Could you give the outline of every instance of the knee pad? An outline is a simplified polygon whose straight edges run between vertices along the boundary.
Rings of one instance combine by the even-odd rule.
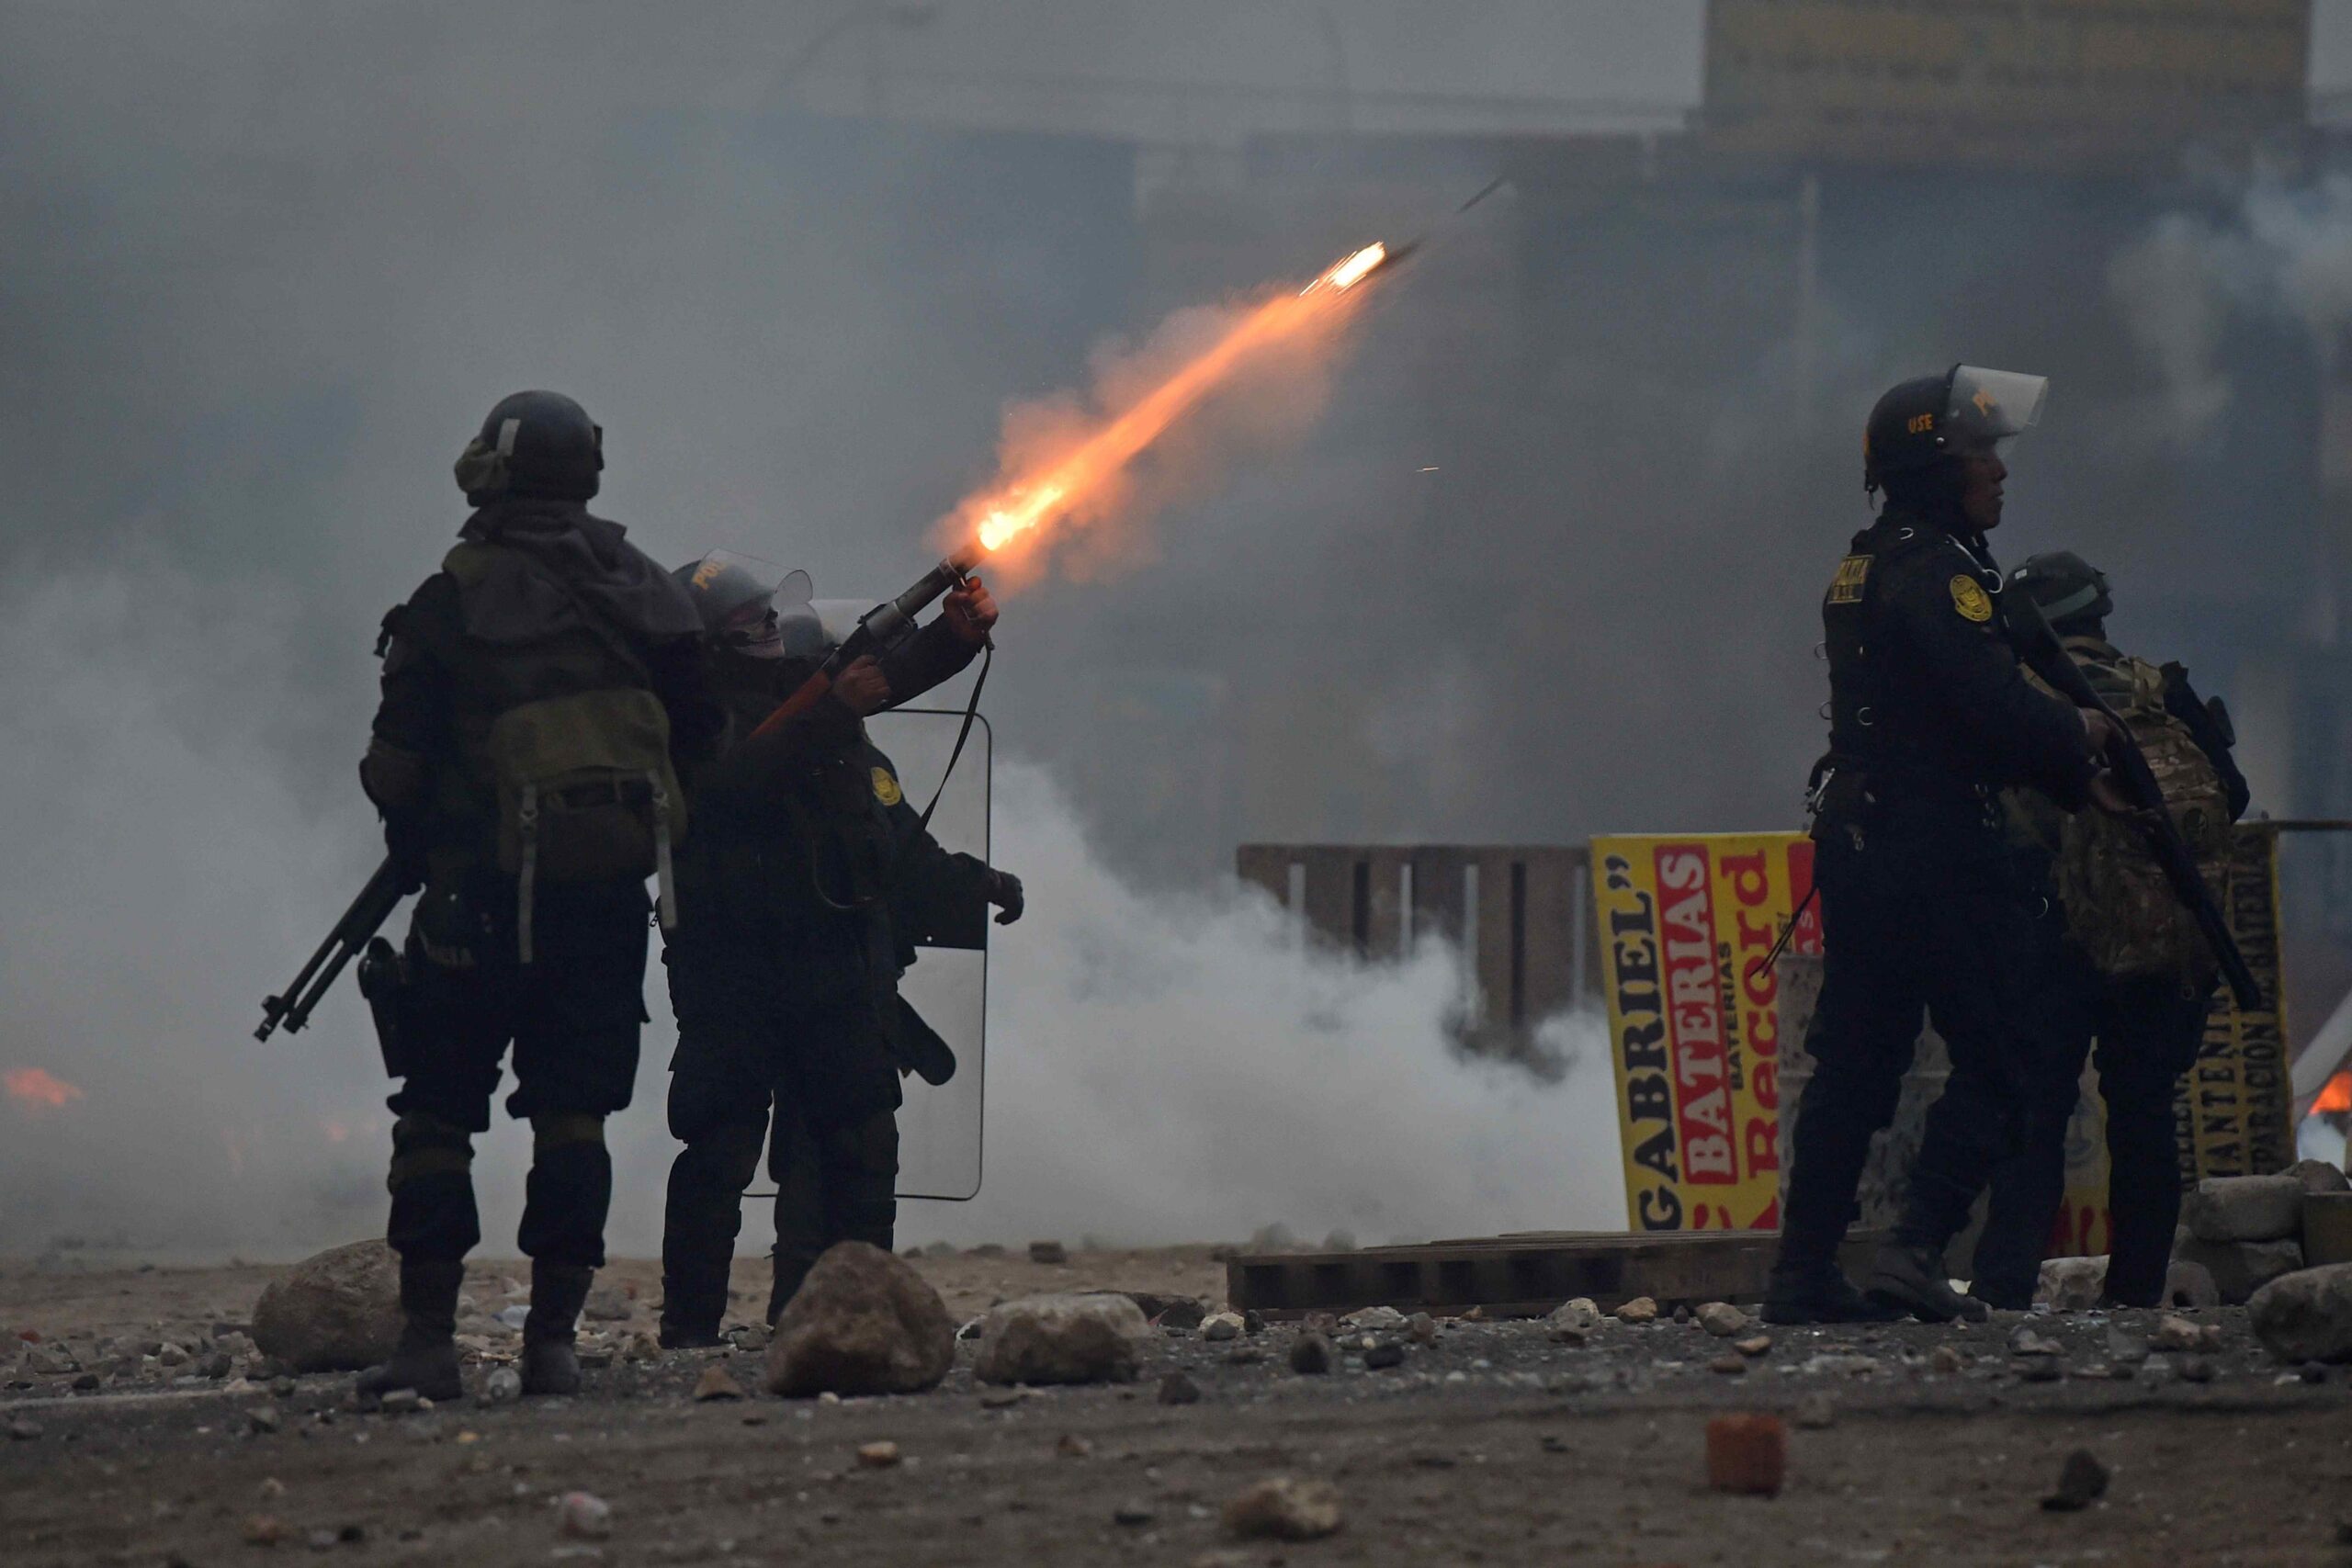
[[[592,1145],[600,1149],[605,1146],[605,1116],[599,1113],[564,1112],[539,1112],[530,1117],[534,1136],[535,1159],[569,1145]]]
[[[394,1194],[417,1179],[437,1176],[469,1177],[473,1150],[468,1129],[426,1112],[411,1111],[401,1116],[394,1124],[392,1137],[394,1150],[388,1177],[388,1187]]]

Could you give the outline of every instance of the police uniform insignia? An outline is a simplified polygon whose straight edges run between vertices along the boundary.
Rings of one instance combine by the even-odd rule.
[[[876,765],[871,771],[872,785],[876,799],[886,807],[897,807],[904,797],[899,783],[888,769]]]
[[[1828,603],[1834,604],[1850,604],[1861,602],[1868,575],[1873,558],[1868,555],[1852,555],[1843,558],[1838,566],[1828,593]]]
[[[1982,624],[1992,619],[1993,608],[1991,600],[1982,583],[1973,575],[1962,573],[1954,575],[1950,581],[1950,592],[1956,610],[1964,619]]]

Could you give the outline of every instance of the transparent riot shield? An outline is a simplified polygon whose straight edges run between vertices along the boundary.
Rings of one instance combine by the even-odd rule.
[[[906,1100],[899,1112],[899,1197],[961,1201],[976,1197],[981,1186],[986,1073],[987,937],[993,922],[977,920],[979,945],[969,949],[923,946],[901,984],[901,995],[954,1054],[955,1071],[938,1086],[911,1074],[903,1079]],[[866,723],[874,744],[892,761],[906,804],[919,811],[933,799],[965,720],[962,709],[906,708],[874,715]],[[992,739],[986,718],[978,718],[931,820],[930,832],[944,849],[986,861],[989,852]]]

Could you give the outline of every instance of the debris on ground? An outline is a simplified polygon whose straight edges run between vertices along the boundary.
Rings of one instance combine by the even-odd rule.
[[[980,1381],[994,1383],[1051,1384],[1133,1382],[1159,1339],[1136,1304],[1125,1296],[1045,1295],[1001,1303],[989,1312],[974,1372]]]
[[[2055,1490],[2041,1499],[2041,1508],[2054,1512],[2079,1511],[2106,1494],[2110,1478],[2109,1469],[2087,1450],[2077,1449],[2068,1455],[2063,1465]]]
[[[956,1325],[940,1295],[910,1265],[887,1251],[859,1241],[840,1242],[821,1255],[775,1324],[765,1356],[763,1381],[768,1392],[794,1398],[831,1393],[844,1396],[917,1393],[938,1386],[955,1364]],[[1143,1319],[1132,1302],[1116,1299],[1139,1325]]]
[[[1713,1417],[1707,1423],[1705,1443],[1708,1485],[1716,1492],[1777,1497],[1784,1484],[1787,1457],[1787,1427],[1779,1416],[1767,1414],[1737,1414]]]
[[[1339,1491],[1328,1482],[1276,1476],[1254,1484],[1229,1501],[1223,1509],[1222,1521],[1227,1529],[1239,1538],[1303,1541],[1318,1540],[1337,1532],[1342,1525],[1342,1506]]]

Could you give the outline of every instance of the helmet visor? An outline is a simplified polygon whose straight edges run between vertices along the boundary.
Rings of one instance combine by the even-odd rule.
[[[684,574],[685,585],[715,642],[752,657],[771,659],[783,656],[777,638],[775,594],[779,570],[773,563],[726,550],[714,550]]]
[[[1953,372],[1944,423],[1949,429],[1988,442],[2017,435],[2038,421],[2049,388],[2047,377],[1961,365]]]

